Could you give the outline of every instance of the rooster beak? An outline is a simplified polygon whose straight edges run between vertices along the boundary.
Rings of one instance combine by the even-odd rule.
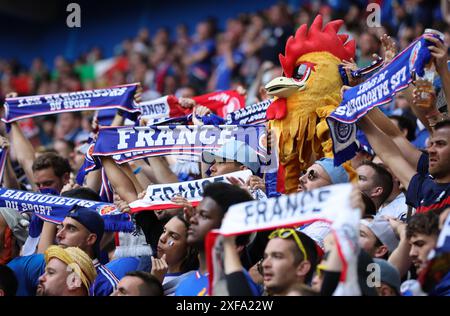
[[[273,96],[282,97],[280,98],[285,98],[289,97],[292,93],[303,90],[306,86],[305,82],[297,81],[291,78],[284,77],[278,77],[270,81],[265,87],[266,91],[267,91],[268,95]]]

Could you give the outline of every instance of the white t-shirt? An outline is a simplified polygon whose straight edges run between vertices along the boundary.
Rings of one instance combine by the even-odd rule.
[[[405,220],[406,219],[407,211],[408,207],[406,203],[406,198],[404,193],[400,193],[395,199],[385,206],[380,208],[377,213],[377,216],[390,216],[401,220]]]

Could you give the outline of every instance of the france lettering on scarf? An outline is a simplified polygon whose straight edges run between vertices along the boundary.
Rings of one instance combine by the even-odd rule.
[[[230,183],[227,178],[233,177],[242,181],[246,182],[253,173],[249,170],[243,170],[219,176],[211,177],[197,180],[166,184],[150,185],[147,189],[146,194],[143,199],[135,201],[129,204],[132,213],[139,212],[145,210],[158,210],[178,208],[181,206],[170,201],[172,197],[179,195],[185,198],[195,207],[202,199],[202,195],[204,186],[210,183],[219,182],[225,182]]]
[[[100,129],[92,156],[111,156],[118,164],[147,157],[172,154],[191,155],[200,155],[205,150],[213,150],[218,148],[228,141],[234,139],[242,141],[246,143],[256,151],[263,161],[266,157],[266,127],[262,125],[236,126],[216,126],[204,125],[200,126],[192,125],[188,126],[182,125],[173,125],[159,126],[138,127],[105,127]]]
[[[350,200],[351,184],[340,184],[336,185],[323,187],[315,190],[286,195],[270,199],[247,202],[234,205],[229,208],[220,228],[221,235],[231,235],[240,234],[286,226],[299,226],[319,220],[332,223],[340,217],[348,214],[359,215],[350,206],[349,202]]]
[[[336,237],[336,241],[343,267],[341,275],[341,285],[340,292],[336,292],[335,295],[346,295],[350,293],[358,295],[358,288],[356,268],[357,266],[359,221],[361,216],[360,210],[352,208],[350,204],[352,188],[352,184],[339,184],[320,188],[310,191],[286,195],[261,201],[253,201],[241,203],[231,206],[224,217],[219,231],[207,236],[207,261],[209,270],[214,268],[212,252],[217,234],[228,236],[245,234],[257,231],[268,230],[283,227],[289,227],[305,225],[317,221],[332,223],[332,227]],[[214,279],[214,271],[210,271],[210,285]],[[355,290],[349,290],[354,286]]]
[[[134,96],[139,84],[129,84],[107,88],[64,93],[31,96],[11,98],[6,98],[5,103],[5,117],[1,119],[6,123],[10,123],[21,119],[66,112],[94,110],[111,109],[111,108],[124,110],[124,116],[135,121],[140,113],[140,109],[135,105]]]
[[[89,208],[98,213],[103,217],[106,231],[118,231],[129,232],[133,231],[134,227],[129,214],[123,213],[113,204],[65,197],[47,194],[42,194],[10,189],[0,188],[0,207],[7,207],[12,208],[20,212],[32,212],[37,216],[43,220],[57,224],[61,223],[70,210],[75,206],[80,206]]]
[[[341,105],[336,108],[327,119],[333,142],[334,161],[335,165],[339,165],[355,156],[358,146],[356,139],[356,127],[355,122],[369,112],[372,108],[390,102],[395,93],[408,87],[412,80],[412,73],[414,72],[423,77],[424,69],[424,65],[428,63],[431,57],[428,47],[431,43],[420,37],[404,50],[400,53],[389,63],[382,68],[366,81],[345,91]]]
[[[273,100],[269,99],[271,100],[266,100],[250,105],[228,114],[226,117],[226,125],[239,125],[254,124],[258,124],[266,121],[266,111],[269,106]]]
[[[141,119],[154,120],[165,118],[169,118],[170,106],[168,100],[169,96],[165,96],[151,101],[146,101],[139,103],[139,107],[141,111]]]
[[[5,168],[8,155],[8,149],[6,148],[0,148],[0,183],[2,182]]]

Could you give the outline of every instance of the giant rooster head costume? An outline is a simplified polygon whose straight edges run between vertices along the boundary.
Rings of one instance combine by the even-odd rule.
[[[341,102],[340,90],[343,84],[338,67],[343,60],[349,60],[355,56],[355,40],[347,41],[349,35],[337,33],[343,22],[342,20],[331,21],[323,27],[322,16],[318,15],[309,29],[306,24],[301,25],[294,35],[288,39],[285,49],[285,55],[280,54],[279,58],[283,69],[283,76],[274,79],[265,86],[269,95],[274,96],[275,100],[267,110],[270,128],[275,131],[278,142],[279,159],[280,167],[278,177],[278,189],[283,192],[290,193],[296,191],[300,172],[310,166],[314,161],[323,157],[332,157],[332,145],[327,124],[325,119]]]

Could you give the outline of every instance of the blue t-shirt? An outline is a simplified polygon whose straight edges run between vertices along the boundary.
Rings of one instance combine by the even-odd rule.
[[[13,270],[17,279],[18,283],[18,288],[16,294],[18,296],[35,296],[39,277],[44,273],[45,269],[45,260],[43,254],[32,254],[34,255],[17,257],[10,261],[7,266]]]
[[[208,273],[203,275],[202,275],[198,270],[188,276],[182,281],[180,283],[177,288],[175,292],[175,296],[204,296],[208,295]],[[247,271],[243,270],[250,288],[255,296],[259,296],[262,294],[261,290],[254,282],[251,278]]]
[[[112,271],[116,277],[120,280],[121,279],[129,272],[138,270],[138,267],[140,262],[138,258],[134,257],[121,257],[123,258],[118,258],[111,261],[105,265],[108,269]]]
[[[421,155],[417,168],[418,173],[413,176],[409,184],[406,196],[406,204],[416,208],[416,213],[422,213],[434,209],[444,209],[450,205],[450,199],[449,195],[450,189],[450,183],[436,183],[433,178],[428,172],[428,154],[425,153]]]
[[[93,263],[97,273],[97,276],[92,285],[89,292],[89,296],[109,296],[117,287],[119,280],[115,274],[106,266],[101,264],[96,258]]]

